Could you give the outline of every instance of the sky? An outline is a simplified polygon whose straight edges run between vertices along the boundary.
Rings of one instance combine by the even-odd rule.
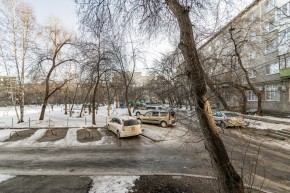
[[[74,1],[75,0],[21,0],[28,3],[32,6],[37,19],[37,22],[41,24],[45,23],[48,19],[50,17],[58,17],[64,24],[67,28],[77,30],[77,20],[78,22],[76,11],[76,7]]]
[[[76,5],[73,0],[20,0],[20,1],[28,3],[32,6],[38,23],[41,24],[45,24],[50,17],[58,17],[63,23],[66,28],[71,29],[77,32],[78,30],[78,20],[76,12]],[[148,42],[143,50],[145,49],[146,54],[146,62],[149,66],[153,65],[153,60],[161,57],[162,54],[174,49],[171,45],[167,40],[163,41],[153,40],[155,41]],[[242,8],[254,0],[239,0],[241,5],[243,4]],[[144,71],[143,69],[147,67],[143,65],[138,65],[138,71]]]

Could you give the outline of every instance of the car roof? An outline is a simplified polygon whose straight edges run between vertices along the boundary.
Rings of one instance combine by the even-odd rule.
[[[173,111],[169,111],[162,109],[157,109],[155,110],[153,109],[146,112],[155,112],[168,113]]]
[[[110,116],[111,119],[116,118],[123,120],[136,120],[136,118],[129,116],[120,115],[122,116],[115,115],[117,116]]]

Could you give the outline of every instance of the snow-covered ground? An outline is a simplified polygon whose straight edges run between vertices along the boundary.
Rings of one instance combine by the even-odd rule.
[[[91,115],[86,114],[81,118],[77,118],[78,114],[75,114],[71,117],[64,115],[63,106],[54,106],[53,110],[48,107],[45,116],[45,120],[41,121],[38,120],[40,113],[41,106],[25,106],[25,114],[24,123],[18,124],[14,108],[10,107],[0,107],[0,128],[5,128],[0,130],[0,147],[69,147],[88,146],[109,145],[114,144],[110,138],[112,136],[106,136],[100,128],[98,130],[102,135],[101,140],[93,142],[81,143],[77,141],[77,131],[86,126],[91,126]],[[129,192],[130,188],[134,186],[134,181],[140,178],[137,176],[91,176],[93,183],[89,192],[92,193],[112,192],[121,193]],[[169,145],[181,143],[182,140],[188,136],[188,130],[180,125],[178,124],[172,128],[166,128],[144,125],[143,126],[143,134],[148,137],[156,141]],[[67,126],[71,127],[63,139],[53,142],[38,142],[37,140],[45,135],[47,127],[67,127]],[[39,128],[32,136],[18,141],[8,142],[3,142],[9,138],[12,131],[18,131],[24,129],[13,129],[16,128],[27,128],[28,127]],[[249,123],[249,127],[257,129],[268,129],[275,130],[290,129],[290,125],[277,124],[247,119]],[[235,132],[235,134],[248,140],[262,141],[269,144],[279,146],[285,148],[290,149],[290,145],[288,141],[270,140],[264,141],[258,137],[254,138],[248,135],[241,134],[240,132]],[[101,127],[105,126],[108,119],[107,111],[107,107],[100,107],[97,113],[96,118],[97,127]],[[128,115],[127,109],[114,109],[111,114]],[[0,183],[14,177],[14,176],[0,174]],[[266,117],[273,120],[288,121],[290,120],[272,117]]]
[[[28,147],[46,147],[50,146],[55,147],[78,146],[87,146],[108,145],[112,144],[110,137],[104,134],[101,140],[93,142],[81,143],[77,141],[76,131],[86,126],[91,126],[91,115],[85,114],[82,118],[78,118],[78,113],[74,113],[72,117],[64,114],[64,105],[54,106],[53,112],[49,105],[46,110],[45,118],[42,122],[38,120],[40,114],[41,106],[25,106],[25,110],[24,123],[18,124],[15,111],[13,107],[0,107],[0,127],[7,129],[0,129],[0,146],[15,147],[19,146]],[[143,134],[148,137],[156,141],[166,141],[172,143],[178,143],[182,137],[187,134],[188,130],[177,124],[174,129],[170,128],[154,127],[143,125]],[[68,127],[66,126],[73,127],[68,130],[66,137],[58,141],[52,142],[38,142],[36,141],[45,135],[47,127]],[[13,142],[2,142],[9,138],[12,131],[20,131],[12,128],[26,128],[30,126],[34,128],[39,128],[32,136],[25,139]],[[261,121],[246,119],[249,123],[249,127],[257,129],[268,129],[275,130],[290,129],[290,125],[277,124],[273,123],[268,123]],[[102,107],[100,107],[96,115],[96,127],[101,127],[105,126],[108,119],[107,110],[107,105]],[[127,109],[118,108],[111,111],[111,115],[128,115]],[[288,118],[284,119],[272,117],[267,117],[270,119],[288,121]],[[102,130],[98,129],[101,134],[102,134]],[[76,106],[76,109],[80,108]]]
[[[273,123],[269,123],[261,121],[254,120],[250,119],[246,119],[246,120],[249,124],[248,126],[251,128],[266,130],[265,129],[277,130],[288,129],[290,130],[290,125],[279,124]],[[288,119],[284,119],[278,118],[276,119],[283,120],[283,121]],[[274,117],[270,117],[272,121],[273,119],[274,121]]]
[[[129,192],[129,189],[134,186],[134,184],[135,180],[139,179],[139,176],[92,176],[91,178],[93,181],[93,185],[89,192],[90,193],[106,193],[110,192],[115,193],[124,193]]]
[[[46,107],[45,117],[43,121],[39,121],[39,118],[41,110],[41,106],[37,106],[33,105],[34,106],[25,106],[24,123],[17,123],[17,118],[14,107],[0,107],[0,127],[4,127],[11,128],[15,127],[19,128],[24,127],[47,127],[51,126],[64,127],[68,126],[70,127],[74,127],[91,126],[91,115],[86,113],[82,118],[78,118],[79,113],[73,113],[72,117],[64,114],[64,105],[54,106],[53,108],[53,112],[50,106]],[[107,118],[107,108],[107,106],[99,107],[96,117],[96,126],[102,127],[106,124]],[[124,109],[114,109],[110,112],[113,114],[127,115],[129,113]]]

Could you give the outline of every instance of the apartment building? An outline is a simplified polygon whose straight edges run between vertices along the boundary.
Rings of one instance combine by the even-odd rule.
[[[262,105],[264,112],[290,113],[290,0],[256,0],[247,7],[218,32],[211,37],[206,43],[201,46],[199,50],[203,56],[203,65],[209,77],[221,88],[224,98],[231,107],[238,107],[242,101],[243,95],[247,97],[247,109],[256,109],[258,98],[248,84],[248,80],[262,96]]]

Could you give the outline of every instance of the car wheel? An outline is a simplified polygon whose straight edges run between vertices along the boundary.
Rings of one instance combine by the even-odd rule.
[[[142,114],[140,112],[136,112],[136,116],[138,116]]]
[[[138,124],[142,124],[142,120],[141,119],[137,119],[137,121],[140,123]]]
[[[119,140],[121,138],[120,133],[121,132],[117,131],[117,136]]]
[[[226,124],[224,122],[220,122],[222,123],[220,124],[222,129],[226,129]]]
[[[162,121],[161,124],[162,127],[167,127],[167,123],[164,121]]]

